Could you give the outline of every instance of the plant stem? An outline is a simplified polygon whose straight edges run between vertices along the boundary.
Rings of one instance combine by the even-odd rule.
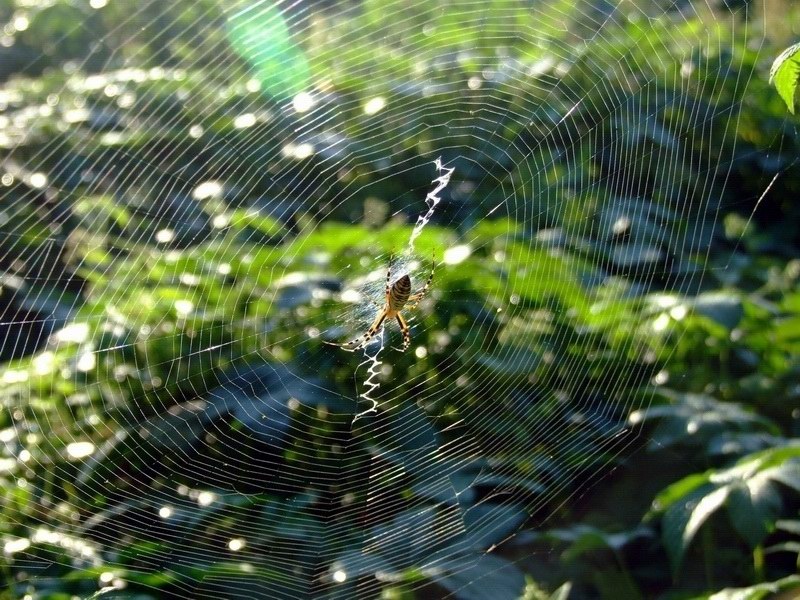
[[[764,581],[764,550],[762,545],[758,543],[753,550],[753,561],[755,582],[759,583]]]
[[[706,585],[709,590],[715,589],[713,565],[714,547],[713,536],[711,527],[707,526],[702,528],[703,551],[703,555],[705,571]]]

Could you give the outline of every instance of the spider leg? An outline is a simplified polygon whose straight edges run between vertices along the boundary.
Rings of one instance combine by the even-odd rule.
[[[407,307],[410,309],[416,308],[419,303],[425,296],[432,282],[434,276],[435,268],[435,260],[432,259],[432,268],[429,276],[425,284],[422,289],[418,292],[410,296],[408,300],[411,304]]]
[[[401,351],[404,352],[407,350],[411,343],[410,333],[408,324],[399,312],[396,316],[397,321],[403,335],[403,346]]]
[[[324,342],[327,344],[341,347],[347,351],[355,351],[365,347],[368,343],[380,329],[384,322],[387,314],[386,309],[383,308],[366,333],[346,343],[342,343]]]

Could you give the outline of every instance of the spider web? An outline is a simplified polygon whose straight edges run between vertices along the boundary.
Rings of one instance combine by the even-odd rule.
[[[409,237],[407,246],[397,262],[393,255],[390,259],[385,286],[391,287],[402,277],[409,274],[413,266],[408,260],[414,255],[414,244],[425,226],[430,222],[441,199],[439,195],[447,186],[454,169],[444,167],[438,158],[434,163],[438,174],[434,189],[425,196],[427,211],[417,217],[416,223]],[[378,402],[371,396],[380,386],[380,378],[382,362],[378,357],[385,347],[385,323],[374,337],[368,338],[366,333],[361,337],[355,339],[356,344],[351,347],[347,343],[343,349],[350,351],[363,351],[365,359],[360,366],[366,367],[366,375],[359,398],[369,404],[366,410],[356,413],[353,420],[377,412]],[[369,296],[376,296],[375,281],[368,281],[359,282]],[[348,290],[344,295],[360,300],[364,297],[358,290]],[[379,311],[384,302],[377,302],[373,298],[372,303]],[[435,260],[432,260],[432,272],[430,276],[432,281]],[[412,307],[419,303],[415,302]]]
[[[50,57],[21,57],[20,65],[37,76],[11,81],[0,94],[3,274],[3,474],[11,504],[5,544],[21,589],[46,590],[53,565],[74,572],[69,593],[115,597],[204,598],[377,597],[387,589],[475,598],[517,597],[524,587],[524,561],[533,558],[518,533],[538,529],[639,443],[627,415],[646,406],[665,364],[642,331],[663,328],[665,311],[680,320],[679,299],[702,290],[726,187],[739,104],[752,74],[735,43],[747,36],[749,12],[720,2],[364,2],[92,3],[21,4],[8,19],[5,47],[43,30],[49,18],[75,22],[53,39]],[[392,349],[398,332],[387,328],[357,356],[322,343],[351,339],[365,332],[383,301],[383,284],[392,254],[394,279],[408,273],[417,291],[440,255],[432,287],[411,321],[412,346],[405,354]]]

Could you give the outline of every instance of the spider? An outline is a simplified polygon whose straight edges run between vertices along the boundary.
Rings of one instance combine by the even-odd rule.
[[[403,335],[403,345],[401,351],[405,352],[410,345],[411,341],[409,326],[401,312],[410,301],[409,310],[414,309],[425,296],[433,279],[436,261],[432,259],[432,265],[430,274],[424,286],[419,292],[412,294],[410,276],[406,274],[399,278],[394,284],[390,285],[392,262],[390,257],[389,267],[387,271],[385,290],[386,302],[369,328],[364,334],[344,344],[325,342],[352,352],[365,347],[368,343],[382,327],[386,319],[395,318]]]

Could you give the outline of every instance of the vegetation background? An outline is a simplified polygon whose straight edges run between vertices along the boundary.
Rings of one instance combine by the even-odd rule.
[[[259,6],[266,19],[255,24],[214,0],[174,0],[169,3],[0,0],[0,360],[0,514],[2,599],[349,598],[792,598],[800,596],[800,207],[799,122],[768,83],[771,61],[800,36],[800,9],[790,1],[569,2],[403,3],[387,0]],[[416,244],[419,278],[439,255],[433,290],[415,316],[412,352],[387,352],[377,413],[353,423],[360,358],[322,344],[356,333],[370,310],[359,313],[339,296],[361,274],[383,274],[390,254],[403,246],[431,184],[435,156],[457,168],[435,215]],[[279,103],[322,71],[329,87],[312,121]],[[528,78],[502,79],[509,57],[539,66]],[[631,98],[631,111],[608,112],[607,99]],[[495,64],[480,90],[463,85]],[[334,183],[320,185],[332,161],[340,167]],[[556,136],[545,129],[574,107]],[[515,210],[491,212],[514,193]],[[300,128],[308,134],[305,146],[291,136]],[[654,93],[631,93],[632,80]]]

